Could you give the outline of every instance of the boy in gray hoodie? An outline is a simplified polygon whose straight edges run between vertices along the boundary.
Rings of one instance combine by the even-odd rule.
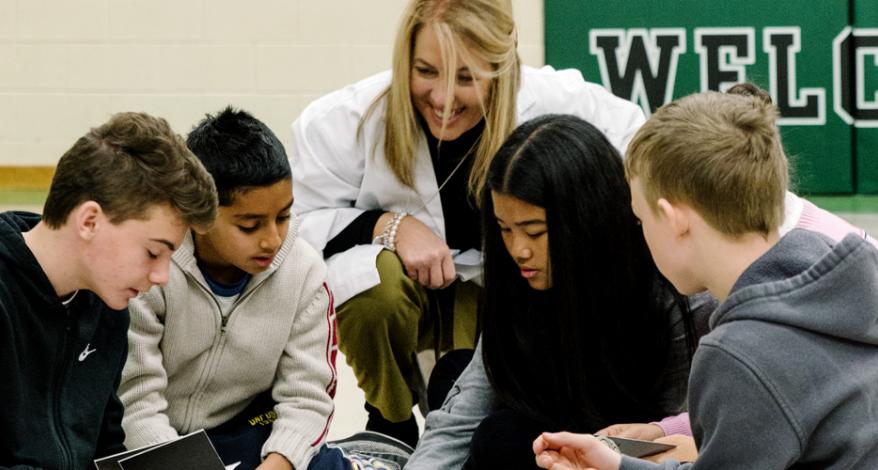
[[[660,109],[639,131],[628,148],[625,165],[631,187],[633,212],[641,219],[644,234],[659,270],[684,294],[707,290],[722,303],[709,319],[711,332],[702,338],[691,368],[688,402],[698,457],[693,463],[666,462],[657,464],[619,455],[588,434],[544,433],[533,442],[538,466],[555,470],[574,469],[770,468],[878,469],[878,295],[878,251],[861,236],[849,235],[837,244],[814,232],[794,230],[782,238],[778,234],[789,171],[776,125],[777,111],[770,103],[755,97],[706,92],[683,98]]]

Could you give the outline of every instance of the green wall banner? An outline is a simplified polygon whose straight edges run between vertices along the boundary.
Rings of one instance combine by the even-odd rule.
[[[854,153],[856,165],[857,192],[874,194],[878,193],[878,0],[855,0],[853,4],[853,28],[848,28],[848,34],[837,39],[845,48],[850,59],[848,65],[839,68],[846,71],[847,76],[839,80],[852,82],[846,97],[849,107],[847,122],[853,122],[856,127],[854,134]]]
[[[781,113],[780,124],[786,149],[794,166],[794,181],[802,193],[878,193],[878,164],[872,156],[878,140],[878,2],[871,0],[778,1],[774,2],[735,0],[708,2],[701,0],[629,0],[623,1],[545,0],[546,62],[558,68],[578,68],[589,81],[600,83],[619,96],[639,104],[647,114],[675,98],[706,90],[725,90],[737,82],[750,81],[769,91]]]

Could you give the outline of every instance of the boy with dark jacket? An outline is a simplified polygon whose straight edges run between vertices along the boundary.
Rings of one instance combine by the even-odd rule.
[[[0,437],[0,468],[87,469],[94,458],[123,451],[122,406],[116,394],[127,351],[128,300],[153,286],[167,282],[170,257],[190,226],[202,229],[211,224],[216,212],[217,198],[212,178],[165,121],[145,114],[121,113],[79,139],[59,160],[42,216],[21,212],[0,213],[0,376]]]

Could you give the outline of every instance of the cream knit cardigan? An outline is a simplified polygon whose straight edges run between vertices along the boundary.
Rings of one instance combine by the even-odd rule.
[[[119,392],[125,410],[123,425],[126,435],[125,444],[129,449],[165,441],[202,428],[209,429],[226,421],[244,409],[258,393],[271,389],[278,417],[262,450],[263,457],[271,452],[282,454],[298,469],[305,469],[318,446],[324,441],[334,409],[336,340],[335,317],[330,292],[326,284],[327,271],[323,260],[313,248],[298,237],[298,221],[294,220],[285,241],[268,270],[253,277],[235,303],[224,327],[219,305],[196,264],[192,236],[188,234],[180,248],[173,254],[169,281],[165,287],[156,287],[130,302],[129,352]]]

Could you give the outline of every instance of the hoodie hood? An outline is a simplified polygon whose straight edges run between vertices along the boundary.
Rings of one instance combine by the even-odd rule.
[[[43,293],[51,301],[57,301],[51,284],[42,268],[25,242],[23,234],[38,224],[41,219],[38,214],[21,211],[9,211],[0,213],[0,270],[7,271],[23,282],[32,286],[34,291]]]
[[[767,252],[744,271],[733,287],[729,297],[710,317],[710,329],[733,321],[752,320],[781,324],[844,340],[878,346],[878,279],[878,252],[865,238],[851,234],[835,245],[831,240],[815,232],[795,229],[785,236]]]
[[[6,257],[17,252],[19,248],[24,247],[24,241],[22,233],[28,231],[39,223],[40,217],[38,214],[21,211],[9,211],[7,212],[0,212],[0,238],[4,243],[0,247],[0,256]]]

